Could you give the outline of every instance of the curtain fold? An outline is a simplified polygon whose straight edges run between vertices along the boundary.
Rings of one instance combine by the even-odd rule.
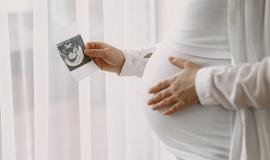
[[[70,24],[76,20],[76,0],[48,0],[48,8],[49,12],[48,16],[49,34],[49,101],[49,113],[48,117],[49,121],[48,127],[48,154],[49,160],[61,160],[63,159],[68,160],[81,159],[80,129],[80,109],[79,84],[74,81],[70,75],[70,74],[61,61],[55,42],[55,38],[58,34],[58,31],[62,28]]]
[[[49,102],[49,50],[48,46],[49,46],[48,40],[49,35],[48,24],[48,0],[34,0],[33,3],[33,59],[34,89],[34,147],[35,145],[34,152],[34,160],[45,160],[49,159],[48,154],[48,124]]]
[[[3,159],[16,160],[15,134],[14,115],[13,95],[12,86],[11,61],[10,56],[9,37],[8,32],[9,34],[8,21],[8,16],[6,12],[3,12],[5,5],[3,5],[0,12],[0,23],[1,21],[0,29],[1,35],[0,40],[1,46],[2,44],[1,51],[0,66],[2,70],[2,72],[0,75],[0,100],[1,122],[1,139],[2,157]]]
[[[32,20],[31,15],[29,12],[25,14],[27,15],[21,14],[18,15],[18,22],[17,29],[19,33],[18,35],[19,43],[19,48],[20,52],[16,54],[12,57],[17,57],[18,55],[20,62],[21,60],[20,66],[14,67],[14,73],[16,69],[21,71],[21,77],[16,80],[17,85],[22,87],[20,87],[22,91],[21,91],[20,95],[15,95],[12,97],[21,97],[21,101],[14,98],[15,108],[19,107],[21,109],[16,109],[20,116],[18,114],[15,119],[16,137],[16,147],[17,155],[20,159],[25,160],[34,160],[34,141],[32,138],[34,134],[34,92],[33,81],[34,83],[33,74],[33,61],[32,38]],[[19,87],[14,87],[13,90],[16,93]],[[29,45],[29,40],[31,42]],[[17,65],[12,65],[15,66]]]
[[[92,117],[91,112],[91,77],[89,77],[84,79],[79,82],[79,108],[80,116],[79,114],[80,120],[80,146],[81,160],[92,160],[92,147],[91,142],[92,136],[91,131],[92,127],[91,122]],[[76,12],[77,22],[80,29],[80,31],[84,40],[88,40],[89,38],[90,26],[89,28],[90,23],[90,19],[89,14],[90,13],[89,6],[89,1],[87,0],[76,0]]]

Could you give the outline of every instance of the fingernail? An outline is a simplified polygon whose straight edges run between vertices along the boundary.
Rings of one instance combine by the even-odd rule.
[[[171,61],[174,60],[174,57],[169,57],[170,62]]]

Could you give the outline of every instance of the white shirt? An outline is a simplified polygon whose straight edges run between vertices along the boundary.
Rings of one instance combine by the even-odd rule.
[[[173,30],[174,32],[170,35],[169,39],[178,45],[181,50],[181,54],[185,54],[193,56],[220,59],[230,59],[227,22],[227,6],[228,0],[184,0],[179,4],[181,9],[175,11],[178,16],[176,16],[176,23]]]
[[[233,133],[233,141],[231,146],[230,159],[233,160],[266,160],[270,159],[270,111],[262,109],[253,109],[256,108],[268,108],[270,103],[270,72],[269,68],[270,64],[270,4],[268,0],[251,1],[229,0],[228,13],[228,21],[229,39],[233,65],[225,65],[221,67],[214,67],[204,68],[199,71],[196,78],[196,90],[202,105],[222,104],[225,108],[236,111],[235,126]],[[130,73],[137,73],[137,75],[142,75],[143,69],[138,70],[134,69],[136,65],[145,65],[146,61],[141,56],[129,55],[126,51],[126,63],[124,66],[122,76],[131,68]],[[139,53],[146,53],[147,49]],[[130,67],[126,64],[132,64]]]

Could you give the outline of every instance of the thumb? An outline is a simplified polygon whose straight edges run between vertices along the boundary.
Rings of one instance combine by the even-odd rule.
[[[172,64],[176,66],[181,68],[185,68],[186,65],[188,61],[187,61],[183,59],[174,57],[170,57],[169,60]]]

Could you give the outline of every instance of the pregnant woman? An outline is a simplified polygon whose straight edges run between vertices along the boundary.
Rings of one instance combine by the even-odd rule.
[[[237,57],[235,52],[246,51],[246,53],[239,53],[239,55],[249,53],[244,48],[243,42],[253,42],[257,38],[262,41],[263,37],[252,37],[252,39],[241,34],[242,30],[238,30],[238,39],[229,34],[228,20],[233,8],[239,7],[240,11],[235,16],[242,18],[248,17],[241,15],[249,12],[253,15],[259,15],[258,11],[265,9],[265,13],[270,14],[269,9],[262,5],[253,4],[252,2],[243,3],[237,0],[232,2],[225,0],[188,0],[183,2],[182,8],[179,12],[180,18],[173,34],[168,41],[164,42],[158,47],[154,47],[149,49],[133,51],[127,50],[122,51],[105,43],[92,42],[87,44],[85,54],[95,58],[95,63],[103,70],[113,72],[125,76],[130,75],[143,76],[143,83],[141,91],[142,103],[147,118],[150,124],[160,139],[167,145],[170,150],[178,159],[191,160],[218,160],[239,159],[244,155],[245,159],[259,159],[263,160],[268,158],[269,139],[266,139],[270,132],[268,110],[261,113],[231,111],[224,108],[229,108],[230,99],[226,96],[226,91],[230,92],[230,87],[221,89],[223,87],[220,83],[230,83],[230,76],[232,85],[238,86],[239,90],[233,90],[232,97],[236,94],[240,94],[248,97],[243,101],[239,102],[236,95],[232,100],[236,107],[240,106],[257,107],[264,107],[268,100],[259,96],[260,103],[256,98],[259,94],[265,96],[270,92],[268,87],[264,88],[262,94],[260,88],[264,85],[268,86],[270,76],[262,76],[268,73],[267,69],[261,69],[266,66],[267,60],[259,64],[254,64],[240,66],[233,68],[228,67],[231,62],[231,57]],[[224,77],[215,82],[216,87],[219,92],[215,93],[220,100],[227,99],[226,103],[218,103],[214,102],[210,105],[201,106],[198,102],[203,103],[200,98],[196,96],[195,80],[191,78],[191,85],[181,86],[194,90],[195,96],[186,97],[183,101],[192,101],[192,106],[182,109],[178,112],[175,112],[181,107],[179,99],[184,98],[186,94],[166,100],[167,97],[172,97],[182,83],[164,83],[153,88],[151,88],[161,81],[168,80],[163,82],[181,81],[181,75],[190,76],[182,69],[186,64],[183,59],[190,61],[188,65],[198,70],[202,67],[215,66],[226,66],[225,69],[221,68],[217,73],[226,75],[230,73],[229,77]],[[265,79],[261,84],[253,79],[253,81],[259,89],[255,88],[257,96],[254,98],[247,93],[244,93],[250,89],[245,86],[241,89],[246,82],[250,82],[250,77],[261,76]],[[246,124],[240,123],[242,118],[253,124],[254,116],[249,120],[252,115],[260,115],[260,119],[256,120],[261,124],[251,132],[244,134],[246,142],[242,142],[240,137],[242,136],[241,128],[245,128],[245,133],[251,127]],[[260,57],[259,61],[269,54],[270,49],[264,46],[270,40],[265,38],[263,42],[251,43],[255,49],[262,44],[264,55]],[[242,80],[240,78],[253,70],[257,70],[263,74],[249,75]],[[203,79],[196,79],[196,83],[208,85]],[[244,23],[240,20],[239,26],[249,24],[250,20],[248,20]],[[269,22],[266,18],[266,22],[260,22],[265,26],[270,26]],[[239,86],[236,77],[245,82]],[[257,138],[264,143],[257,144]],[[258,147],[252,148],[252,145],[261,147],[259,152]],[[169,89],[171,94],[164,94]],[[251,133],[255,130],[258,135]],[[256,5],[256,9],[252,8],[252,5]],[[247,27],[247,31],[253,27]],[[270,33],[266,28],[266,34]],[[249,41],[243,41],[245,37]],[[155,95],[147,93],[151,87],[150,93]],[[264,15],[263,17],[269,17],[269,15]],[[173,59],[168,57],[178,57]],[[256,142],[251,145],[250,142]],[[232,40],[228,37],[232,36]],[[266,151],[262,150],[266,147]],[[233,45],[231,41],[235,42]],[[251,46],[244,46],[247,48]],[[171,116],[164,116],[164,114]]]

